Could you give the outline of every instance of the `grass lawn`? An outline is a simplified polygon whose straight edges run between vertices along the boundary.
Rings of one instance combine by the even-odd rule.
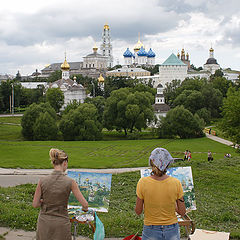
[[[174,166],[183,166],[192,165],[194,184],[196,194],[197,210],[190,213],[189,214],[196,224],[196,227],[201,229],[231,232],[231,239],[240,239],[240,195],[239,191],[240,187],[240,157],[234,157],[229,161],[225,161],[218,159],[211,163],[194,161],[190,164],[184,162],[175,163]],[[130,173],[114,174],[112,178],[112,184],[110,204],[108,213],[97,213],[105,227],[106,237],[123,237],[137,232],[141,232],[143,221],[143,217],[137,217],[134,211],[136,197],[135,190],[137,182],[140,177],[140,172],[134,172]],[[32,200],[36,185],[27,184],[15,187],[4,188],[0,188],[0,225],[28,230],[35,230],[38,213],[39,210],[31,207]],[[79,230],[79,234],[92,237],[88,226],[80,225]]]
[[[9,127],[15,127],[17,126],[1,125],[0,126],[4,126],[0,131],[0,150],[1,156],[0,167],[11,168],[51,168],[48,152],[51,147],[56,147],[65,150],[69,156],[69,168],[114,168],[147,166],[147,160],[151,151],[156,147],[163,147],[169,150],[173,157],[183,157],[183,152],[187,149],[192,152],[192,162],[187,162],[177,161],[173,166],[192,166],[194,184],[196,196],[197,210],[193,211],[189,214],[196,224],[197,228],[209,230],[223,231],[231,233],[231,239],[240,239],[240,155],[232,148],[206,138],[179,140],[160,139],[144,140],[126,140],[83,142],[63,142],[51,141],[43,142],[17,141],[16,137],[20,130],[14,130]],[[124,237],[128,235],[133,234],[142,229],[143,218],[135,216],[134,209],[136,195],[135,190],[137,182],[140,177],[140,172],[113,175],[109,212],[97,214],[105,225],[106,237]],[[0,226],[5,226],[29,230],[35,230],[38,212],[38,210],[31,207],[32,200],[36,185],[28,184],[10,188],[0,188]],[[81,225],[79,234],[91,236],[90,230],[87,226]],[[207,153],[208,149],[212,151],[214,159],[210,164],[207,160]],[[231,153],[232,159],[224,159],[224,153]],[[10,137],[12,133],[13,131],[12,140]],[[5,128],[5,132],[1,130]],[[8,136],[7,140],[4,136]]]
[[[206,162],[207,156],[207,151],[210,149],[213,153],[214,159],[223,159],[225,153],[231,153],[232,157],[238,155],[233,148],[227,146],[211,140],[207,138],[197,138],[199,139],[175,140],[164,139],[142,140],[129,140],[107,141],[82,141],[84,142],[72,141],[67,142],[61,141],[0,141],[0,148],[1,156],[0,167],[9,168],[51,168],[48,153],[50,148],[54,147],[65,150],[69,157],[69,168],[113,168],[146,166],[150,152],[156,147],[163,147],[169,150],[173,157],[178,157],[183,158],[183,152],[187,149],[191,150],[192,154],[192,162]]]

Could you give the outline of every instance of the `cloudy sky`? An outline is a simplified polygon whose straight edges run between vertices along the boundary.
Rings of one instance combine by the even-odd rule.
[[[215,57],[222,68],[229,67],[240,71],[240,0],[234,0],[106,0],[21,0],[8,0],[1,3],[0,14],[0,74],[8,73],[15,75],[19,69],[21,75],[28,75],[37,69],[42,70],[46,64],[64,61],[64,54],[66,50],[68,62],[81,61],[83,57],[92,52],[92,48],[95,44],[100,47],[103,27],[105,23],[109,24],[112,38],[113,52],[115,63],[124,64],[122,55],[128,46],[132,50],[138,39],[138,33],[147,50],[151,47],[156,54],[156,63],[162,64],[171,53],[176,53],[183,48],[190,54],[191,63],[198,67],[203,65],[209,56],[209,48],[213,45]]]

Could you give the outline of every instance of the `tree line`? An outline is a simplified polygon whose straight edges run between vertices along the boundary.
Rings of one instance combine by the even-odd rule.
[[[99,88],[97,80],[79,75],[76,75],[76,81],[86,87],[87,91],[92,97],[87,99],[82,104],[75,101],[71,102],[64,110],[60,111],[64,101],[63,93],[58,89],[50,89],[44,94],[44,89],[40,87],[37,89],[23,89],[17,80],[13,81],[2,82],[0,86],[0,100],[1,112],[9,108],[9,97],[11,94],[11,85],[14,84],[16,104],[23,106],[28,107],[22,119],[22,133],[25,138],[31,140],[98,140],[102,138],[102,129],[122,131],[127,135],[133,135],[148,127],[150,123],[156,121],[152,106],[154,102],[156,91],[152,86],[151,82],[144,84],[136,79],[121,77],[109,77],[105,79],[105,86],[104,91]],[[220,118],[221,120],[219,125],[235,142],[239,142],[240,123],[239,118],[240,103],[239,80],[235,83],[224,78],[222,72],[218,70],[209,79],[199,78],[187,78],[183,81],[174,80],[166,85],[164,92],[165,101],[171,108],[166,117],[162,117],[155,129],[156,134],[161,138],[173,138],[177,137],[184,138],[199,137],[203,136],[203,128],[213,119]],[[52,75],[51,81],[55,80]],[[57,74],[53,76],[60,78]]]

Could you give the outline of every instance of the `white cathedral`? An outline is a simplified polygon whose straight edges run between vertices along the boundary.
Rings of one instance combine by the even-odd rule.
[[[124,65],[129,66],[135,65],[136,66],[140,66],[145,65],[154,66],[155,64],[155,56],[156,56],[152,49],[150,47],[149,51],[146,51],[144,46],[140,40],[140,38],[137,43],[134,47],[134,53],[133,53],[127,48],[123,55],[124,59]]]

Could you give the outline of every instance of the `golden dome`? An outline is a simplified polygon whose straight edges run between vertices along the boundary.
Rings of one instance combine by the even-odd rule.
[[[185,55],[185,52],[184,47],[181,52],[182,55]]]
[[[105,24],[104,27],[105,30],[110,30],[109,25],[107,24]]]
[[[61,69],[64,70],[69,70],[70,69],[70,65],[68,63],[66,59],[66,56],[65,59],[63,63],[62,65],[61,63]]]
[[[96,52],[97,52],[98,48],[96,45],[96,42],[93,48],[93,51]]]
[[[144,47],[144,45],[143,44],[139,39],[137,43],[134,47],[134,50],[138,50],[136,51],[140,50],[141,47],[145,48]]]
[[[211,47],[209,51],[212,52],[215,50]]]
[[[100,73],[99,79],[98,77],[98,82],[102,82],[100,83],[104,82],[104,79]]]

